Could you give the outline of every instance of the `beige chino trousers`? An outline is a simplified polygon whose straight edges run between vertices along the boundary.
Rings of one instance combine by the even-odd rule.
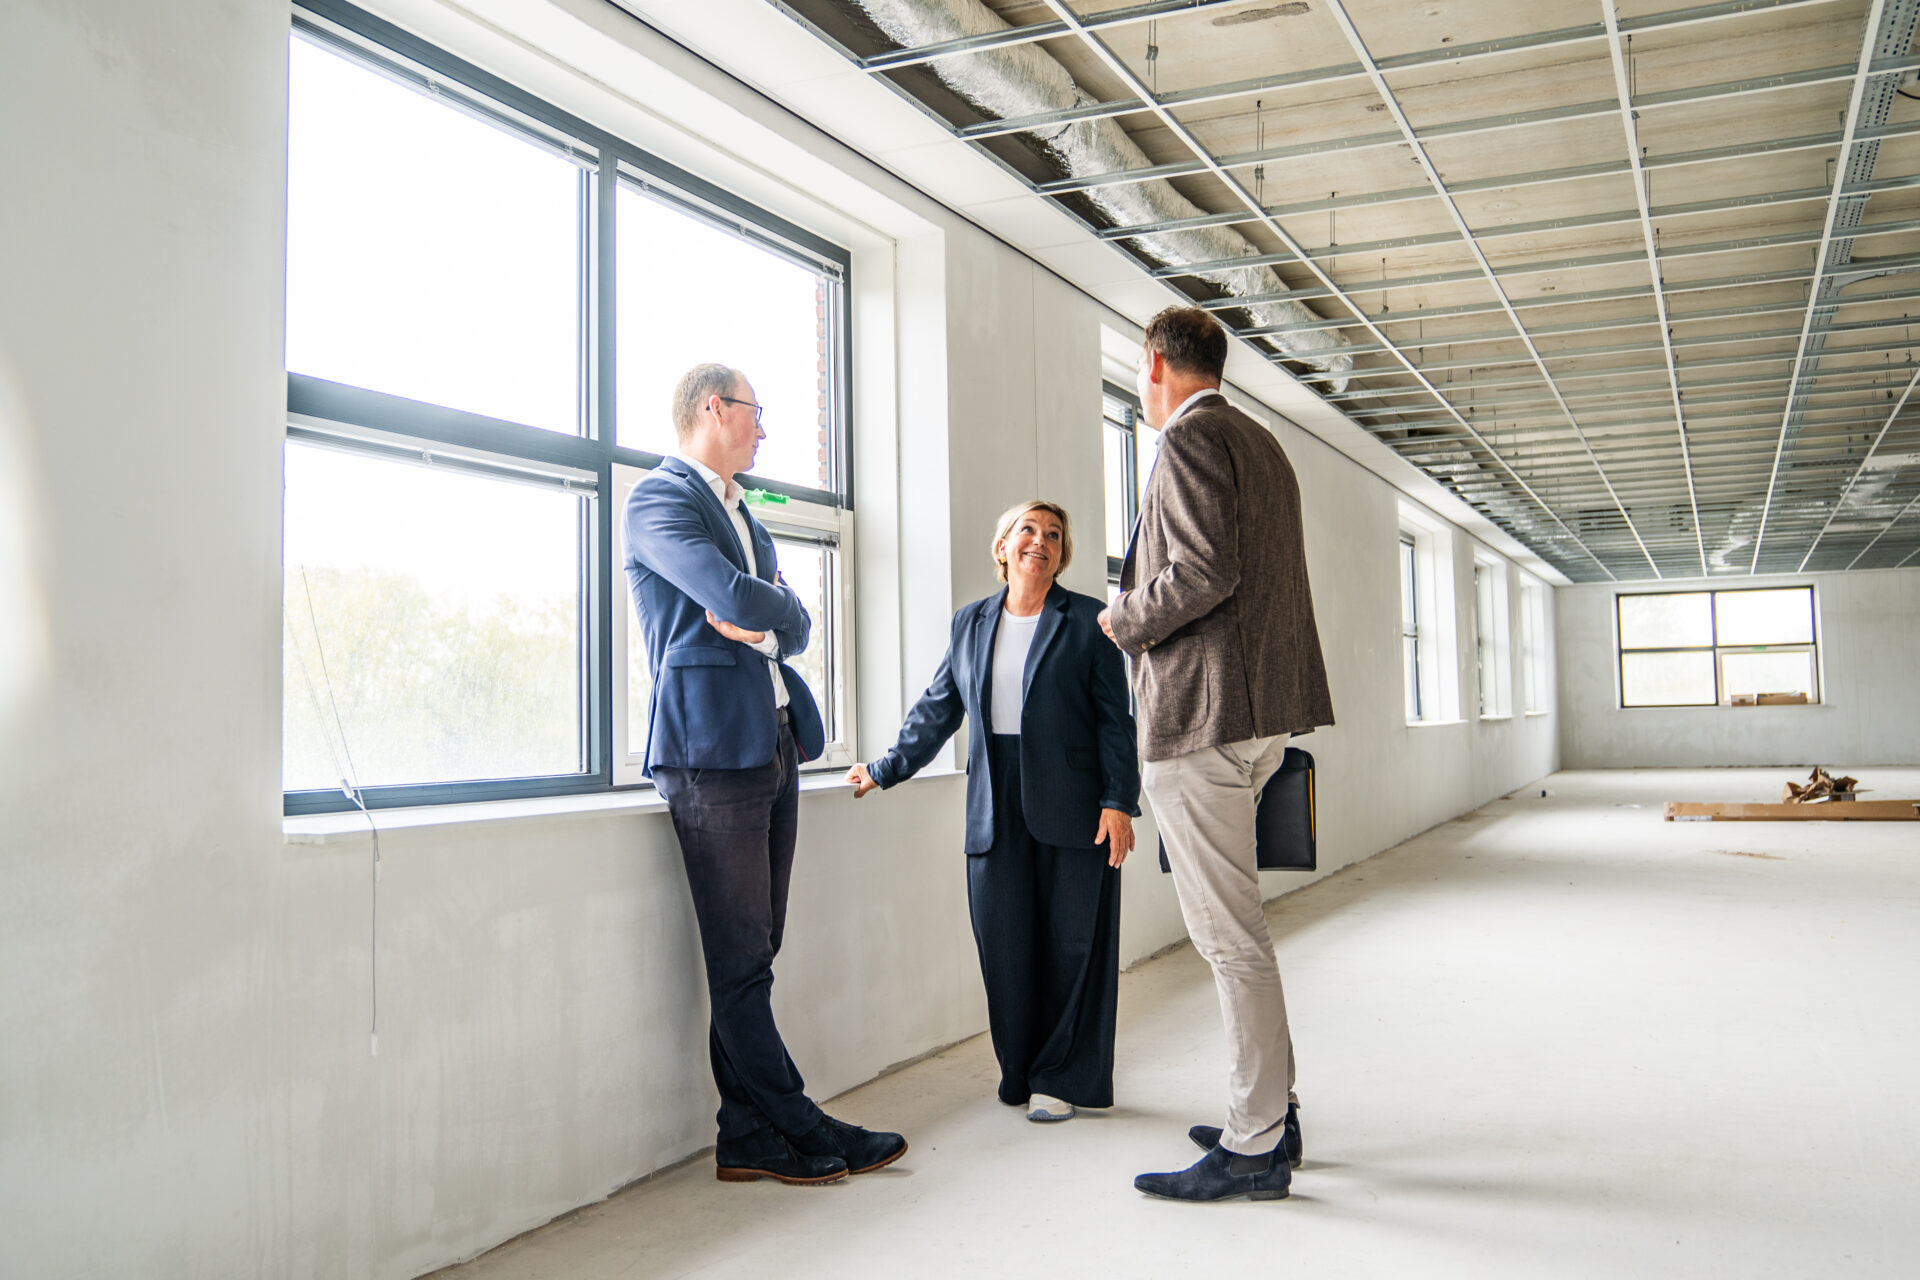
[[[1168,858],[1186,927],[1196,948],[1212,967],[1227,1036],[1230,1060],[1229,1105],[1221,1143],[1229,1152],[1258,1156],[1275,1149],[1292,1094],[1295,1067],[1282,984],[1263,908],[1256,863],[1255,816],[1260,792],[1282,763],[1289,734],[1211,747],[1163,761],[1145,762],[1142,779]]]

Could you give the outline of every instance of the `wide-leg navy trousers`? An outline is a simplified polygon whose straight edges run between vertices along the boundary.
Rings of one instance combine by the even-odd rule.
[[[1001,1070],[998,1097],[1008,1105],[1024,1105],[1032,1093],[1045,1094],[1082,1107],[1111,1107],[1117,997],[1120,890],[1120,870],[1109,866],[1105,846],[1063,847],[1035,841],[1026,823],[1027,805],[1044,803],[1044,798],[1022,796],[1019,735],[991,735],[990,760],[996,835],[990,852],[968,856],[969,905],[987,995],[990,1035]]]

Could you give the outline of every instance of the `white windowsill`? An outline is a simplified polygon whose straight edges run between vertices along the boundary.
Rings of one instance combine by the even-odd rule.
[[[382,834],[400,830],[453,827],[470,824],[558,820],[667,811],[666,802],[651,786],[628,790],[373,810],[373,820]],[[289,845],[320,845],[368,839],[369,820],[359,809],[326,813],[283,817],[282,831]],[[842,771],[836,769],[803,775],[798,786],[802,794],[840,792],[851,796]],[[929,770],[903,784],[961,775],[959,770]]]
[[[1531,710],[1525,713],[1527,718],[1533,718],[1549,716],[1553,714],[1553,711],[1541,710]]]
[[[1737,706],[1729,704],[1690,704],[1639,706],[1617,706],[1616,709],[1627,712],[1662,711],[1671,712],[1742,712],[1765,711],[1811,711],[1833,708],[1836,704],[1824,702],[1773,704],[1766,706]]]
[[[1505,722],[1513,720],[1514,716],[1510,714],[1490,715],[1483,715],[1478,718],[1483,722]]]
[[[1414,728],[1453,726],[1462,725],[1468,722],[1463,719],[1450,719],[1446,720],[1432,719],[1406,721],[1407,727]]]

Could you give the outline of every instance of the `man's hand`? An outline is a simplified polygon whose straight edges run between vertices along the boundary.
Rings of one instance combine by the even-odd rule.
[[[845,776],[845,781],[854,788],[854,797],[858,799],[877,787],[877,783],[872,778],[864,764],[855,764]]]
[[[705,615],[708,623],[726,638],[749,645],[756,645],[765,641],[766,631],[747,631],[730,622],[720,620],[711,610],[707,610]]]
[[[1097,617],[1097,622],[1100,628],[1110,641],[1118,643],[1113,634],[1110,619],[1111,607],[1101,609]]]
[[[1133,830],[1131,816],[1121,810],[1102,809],[1095,845],[1107,844],[1109,851],[1109,865],[1116,868],[1120,867],[1135,845],[1135,834]]]

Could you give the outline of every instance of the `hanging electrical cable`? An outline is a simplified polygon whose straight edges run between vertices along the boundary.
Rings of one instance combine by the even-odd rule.
[[[368,823],[372,844],[370,877],[369,987],[370,995],[369,1028],[370,1056],[378,1056],[378,892],[382,860],[378,826],[365,802],[326,663],[310,582],[304,564],[296,566],[301,578],[315,655],[320,669],[321,687],[325,689],[327,708],[338,736],[339,750],[334,749],[335,737],[325,733],[325,719],[311,671],[297,641],[295,628],[283,605],[283,616],[288,642],[298,654],[302,680],[326,744],[333,771],[345,796],[354,803]]]

